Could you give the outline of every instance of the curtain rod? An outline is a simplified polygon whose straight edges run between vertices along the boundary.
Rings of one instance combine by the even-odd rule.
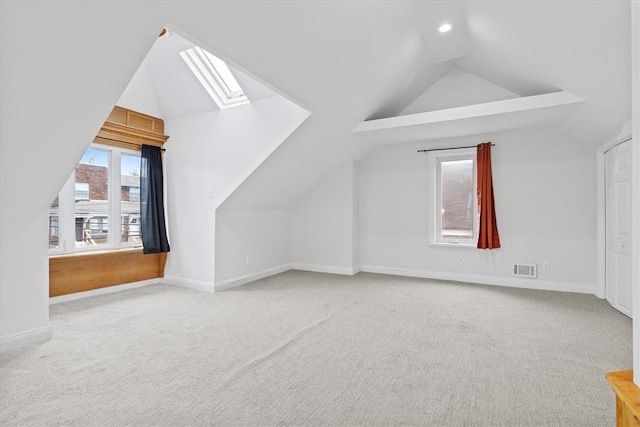
[[[100,138],[105,140],[112,141],[116,142],[120,144],[126,144],[134,146],[141,148],[141,146],[144,144],[138,143],[134,143],[126,141],[118,140],[110,138],[108,138],[100,137]],[[166,152],[166,149],[159,147],[162,152]]]
[[[470,148],[474,148],[478,147],[479,143],[478,145],[468,146],[455,147],[445,148],[427,149],[417,150],[417,152],[428,152],[435,151],[450,150],[461,149]],[[495,146],[495,144],[491,143],[491,146]]]

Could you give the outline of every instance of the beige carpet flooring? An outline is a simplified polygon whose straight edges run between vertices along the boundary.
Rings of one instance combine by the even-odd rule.
[[[292,271],[214,295],[162,284],[55,305],[50,308],[54,338],[49,342],[0,355],[0,426],[250,425],[599,426],[615,425],[615,400],[604,378],[605,372],[632,367],[631,321],[594,296],[413,279],[362,273],[352,277]]]

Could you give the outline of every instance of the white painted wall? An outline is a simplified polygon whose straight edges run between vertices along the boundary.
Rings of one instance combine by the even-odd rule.
[[[27,344],[47,339],[52,335],[49,326],[48,291],[48,248],[46,244],[37,244],[48,232],[48,210],[30,207],[3,207],[0,222],[0,234],[2,238],[2,255],[0,269],[0,285],[1,317],[0,326],[2,341],[2,352]]]
[[[307,196],[291,211],[291,261],[298,268],[346,274],[353,274],[353,269],[357,264],[357,255],[358,247],[353,243],[357,235],[357,224],[354,220],[357,184],[357,167],[355,162],[351,161],[339,169],[322,184]]]
[[[163,118],[157,102],[154,90],[148,71],[144,63],[142,63],[130,81],[125,90],[120,97],[116,105],[138,112],[160,118]]]
[[[290,259],[290,211],[266,211],[262,210],[240,211],[219,209],[216,213],[215,260],[215,270],[216,290],[242,283],[242,279],[255,279],[286,270]]]
[[[47,225],[48,207],[91,142],[155,38],[162,25],[153,16],[141,23],[139,17],[148,8],[144,4],[130,4],[127,13],[122,13],[122,7],[107,3],[1,2],[0,23],[2,57],[0,75],[1,94],[0,159],[1,163],[0,242],[0,341],[4,350],[50,337],[48,317],[48,270]],[[115,21],[119,25],[114,32]]]
[[[635,316],[633,324],[634,382],[640,387],[640,225],[640,107],[640,2],[633,2],[632,7],[632,98],[633,105],[632,112],[632,124],[633,142],[632,149],[633,163],[632,186],[634,194],[632,200],[632,222],[633,226],[632,233],[632,253],[635,258],[636,262],[632,264],[632,284],[633,312]]]
[[[308,116],[308,112],[282,97],[272,97],[241,106],[165,121],[165,131],[171,137],[166,144],[167,190],[167,204],[171,249],[164,274],[172,280],[182,280],[213,286],[214,280],[214,263],[216,210],[223,202]]]
[[[360,183],[360,175],[359,164],[354,161],[353,164],[353,171],[352,182],[353,187],[352,202],[353,207],[352,220],[352,227],[353,233],[352,237],[353,253],[353,264],[355,272],[359,271],[360,261]]]
[[[596,241],[595,236],[595,153],[592,148],[569,139],[557,133],[540,131],[519,131],[450,141],[450,146],[471,145],[491,139],[496,145],[493,150],[493,172],[498,224],[503,248],[491,251],[472,248],[430,246],[428,240],[428,217],[431,204],[427,197],[428,166],[427,155],[416,153],[421,144],[411,144],[378,149],[360,163],[360,257],[364,270],[471,281],[593,293],[595,284]],[[550,262],[551,271],[538,270],[538,279],[516,279],[511,276],[512,263],[536,264],[540,267],[543,262]],[[464,265],[457,265],[457,257],[463,257]],[[388,258],[387,251],[393,251],[393,258]]]

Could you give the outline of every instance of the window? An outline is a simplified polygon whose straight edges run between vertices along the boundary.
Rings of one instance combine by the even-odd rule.
[[[57,197],[50,209],[49,222],[49,249],[57,249],[59,245],[59,217],[57,213]]]
[[[131,219],[139,219],[139,178],[140,156],[137,152],[116,147],[93,144],[83,156],[65,185],[50,207],[49,224],[49,253],[64,253],[104,249],[114,249],[139,245],[139,225],[131,226]]]
[[[442,244],[475,244],[477,237],[478,212],[476,200],[475,169],[476,158],[475,150],[450,150],[431,152],[431,169],[433,173],[432,199],[434,203],[431,239],[431,243]]]
[[[100,149],[96,146],[87,150],[74,170],[75,178],[75,219],[76,223],[75,236],[75,248],[94,247],[104,247],[109,245],[108,227],[109,213],[109,185],[111,149]],[[79,197],[79,191],[85,193]]]
[[[216,103],[220,109],[250,103],[240,86],[228,67],[226,63],[200,47],[196,46],[179,53],[198,80]]]
[[[76,182],[75,185],[75,200],[89,200],[89,185],[88,183],[84,183]]]
[[[138,187],[129,187],[128,200],[128,201],[135,202],[139,202],[140,200],[140,188]]]

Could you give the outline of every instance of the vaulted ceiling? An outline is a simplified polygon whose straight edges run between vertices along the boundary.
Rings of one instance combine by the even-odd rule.
[[[3,138],[17,134],[25,141],[50,141],[35,153],[19,144],[6,152],[15,157],[30,156],[33,168],[52,171],[52,182],[38,187],[17,190],[3,184],[3,197],[17,198],[40,191],[54,196],[60,186],[153,44],[161,28],[167,26],[230,63],[233,67],[313,113],[239,188],[225,203],[226,208],[288,209],[296,204],[303,196],[349,159],[362,157],[379,144],[396,142],[393,134],[384,139],[374,132],[353,132],[362,121],[418,112],[408,107],[446,108],[445,93],[434,84],[443,78],[451,80],[451,73],[463,73],[474,89],[458,99],[461,104],[483,102],[482,95],[520,97],[566,91],[585,101],[568,110],[562,121],[542,122],[539,126],[551,126],[594,147],[630,118],[630,1],[485,2],[365,1],[225,1],[55,2],[3,2],[3,105],[29,106],[31,117],[39,117],[40,127],[29,127],[30,119],[19,107],[3,113]],[[69,159],[61,161],[60,173],[48,165],[61,146]],[[410,134],[413,139],[436,144],[428,130]],[[3,178],[19,174],[18,168],[3,162]],[[440,34],[437,27],[446,20],[454,26],[450,33]],[[69,126],[64,120],[71,115],[84,125]],[[494,87],[495,91],[483,92],[479,87]]]
[[[502,97],[523,97],[565,91],[584,101],[540,116],[521,118],[521,124],[556,127],[572,137],[594,146],[602,142],[630,118],[630,41],[629,2],[480,2],[365,2],[297,3],[263,11],[273,28],[260,42],[264,49],[258,59],[237,51],[229,54],[236,61],[309,108],[314,115],[261,166],[227,202],[228,207],[266,206],[274,207],[295,203],[312,182],[320,182],[326,171],[337,168],[346,158],[363,156],[377,144],[409,140],[435,143],[434,138],[455,137],[460,125],[454,121],[431,133],[431,128],[412,130],[403,134],[369,132],[363,136],[352,132],[363,120],[396,116],[419,111],[407,109],[418,99],[446,108],[447,91],[429,93],[448,73],[457,72],[496,88]],[[491,101],[496,98],[472,98],[474,83],[462,82],[457,91],[468,94],[458,100],[460,105]],[[476,129],[488,132],[509,127],[502,120],[497,128],[484,122]],[[442,35],[437,29],[442,22],[451,22],[454,28]],[[287,200],[279,200],[279,194],[286,194]]]

